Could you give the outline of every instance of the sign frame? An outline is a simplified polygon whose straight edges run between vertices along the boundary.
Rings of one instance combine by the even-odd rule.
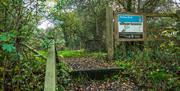
[[[118,41],[144,41],[146,38],[146,31],[147,23],[146,16],[143,14],[133,13],[129,13],[125,12],[127,13],[116,13],[115,15],[115,19],[114,17],[115,21],[114,24],[115,22],[114,28],[115,26],[115,35],[114,33],[115,37],[115,40]],[[120,14],[133,15],[135,15],[142,16],[143,22],[143,27],[142,38],[133,38],[135,39],[131,38],[119,38],[119,34],[122,32],[119,32],[118,23],[118,17]]]

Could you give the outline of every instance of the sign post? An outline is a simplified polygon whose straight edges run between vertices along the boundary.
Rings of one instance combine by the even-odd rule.
[[[109,61],[113,59],[114,49],[113,33],[113,11],[111,7],[107,7],[106,10],[106,30],[105,34],[106,38],[106,45],[107,53],[107,57]]]

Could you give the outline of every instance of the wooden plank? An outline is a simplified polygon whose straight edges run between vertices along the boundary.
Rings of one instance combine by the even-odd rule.
[[[51,43],[49,50],[48,48],[47,60],[46,65],[46,69],[45,80],[44,91],[55,91],[56,87],[56,69],[55,71],[56,67],[56,60],[55,62],[56,58],[55,53],[55,49],[54,40],[52,44]]]
[[[93,69],[80,70],[75,70],[71,72],[82,72],[95,71],[102,71],[115,70],[122,70],[118,67],[112,67],[110,68],[105,68]]]
[[[176,13],[147,13],[149,14],[144,13],[143,15],[145,15],[147,17],[177,17]]]
[[[107,7],[106,10],[106,30],[105,34],[106,38],[106,44],[107,52],[108,60],[112,60],[113,59],[114,49],[114,45],[113,47],[114,44],[113,39],[114,41],[113,36],[113,11],[111,7]]]
[[[124,39],[126,38],[122,39],[124,38],[120,38],[116,41],[120,42],[131,41],[144,41],[144,39]]]

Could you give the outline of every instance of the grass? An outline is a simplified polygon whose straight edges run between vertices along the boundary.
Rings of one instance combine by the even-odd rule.
[[[58,56],[60,56],[66,58],[75,57],[73,58],[82,57],[88,57],[101,58],[105,58],[106,57],[106,53],[98,52],[87,52],[83,50],[66,50],[62,51],[58,51]]]
[[[71,58],[86,57],[91,57],[103,59],[107,57],[105,56],[108,54],[101,52],[87,52],[84,50],[64,50],[62,51],[58,51],[57,53],[59,57],[67,58]],[[40,54],[44,56],[47,56],[47,52],[45,51],[40,51],[42,50],[38,51],[39,53]]]
[[[39,50],[38,53],[44,56],[48,55],[47,54],[47,52],[45,51]]]
[[[58,51],[58,56],[61,56],[66,58],[71,57],[82,57],[84,53],[84,50],[65,50],[63,51]]]

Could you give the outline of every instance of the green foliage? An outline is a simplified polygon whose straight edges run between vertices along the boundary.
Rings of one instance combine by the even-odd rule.
[[[63,51],[58,51],[58,55],[59,57],[70,58],[84,57],[91,57],[99,59],[106,59],[106,55],[108,55],[106,53],[98,52],[87,52],[83,50],[65,50]]]
[[[3,51],[8,52],[9,53],[14,51],[15,49],[15,47],[13,43],[14,43],[13,37],[14,39],[14,35],[11,31],[10,33],[4,33],[0,34],[0,42],[2,42],[2,44],[0,46],[2,47]]]
[[[21,72],[21,74],[19,74],[15,75],[13,79],[13,83],[20,82],[21,86],[22,86],[21,89],[24,90],[38,89],[37,90],[43,89],[44,84],[44,80],[45,66],[42,66],[45,64],[41,65],[43,64],[37,61],[33,61],[35,62],[30,62],[30,63],[28,62],[22,65],[23,66],[24,66],[23,70],[22,68],[19,68]],[[32,85],[35,83],[36,83],[36,85]],[[24,84],[25,83],[27,84]]]
[[[0,41],[3,42],[13,42],[13,37],[14,39],[15,35],[13,32],[12,30],[12,32],[2,33],[0,35]]]
[[[64,38],[66,42],[65,42],[67,47],[72,48],[70,49],[75,49],[79,47],[80,45],[81,40],[80,36],[82,35],[82,30],[81,25],[82,27],[80,19],[77,17],[77,13],[75,12],[70,12],[66,13],[62,13],[60,17],[62,18],[60,20],[64,22],[62,25],[62,29],[64,34]]]
[[[57,71],[58,69],[57,74],[57,79],[58,83],[57,81],[58,86],[57,87],[57,91],[64,91],[64,87],[67,86],[67,85],[70,81],[70,74],[68,74],[72,71],[71,70],[67,65],[68,64],[64,63],[61,59],[61,62],[57,63]]]
[[[154,80],[154,83],[158,82],[162,82],[163,80],[167,80],[168,76],[168,74],[166,72],[157,70],[158,71],[153,71],[147,74],[148,78],[152,80],[153,82]]]
[[[123,71],[122,73],[126,75],[129,74],[131,79],[132,78],[139,84],[137,85],[149,87],[155,89],[164,89],[162,90],[171,89],[178,89],[179,81],[177,80],[171,80],[173,79],[177,79],[177,76],[175,72],[179,71],[178,70],[178,62],[176,58],[174,61],[170,60],[168,60],[166,56],[171,57],[168,55],[165,56],[164,54],[159,51],[153,51],[148,48],[145,48],[144,51],[135,51],[134,56],[132,56],[132,58],[125,60],[122,59],[117,61],[116,62]],[[171,83],[171,81],[175,81],[175,83]],[[161,54],[162,55],[157,54],[160,52]],[[172,63],[173,61],[173,65]]]
[[[116,65],[117,63],[120,69],[121,68],[123,70],[129,69],[131,65],[130,62],[131,61],[124,61],[118,60],[120,61],[116,61]]]
[[[141,62],[131,61],[118,61],[116,62],[122,70],[122,74],[126,76],[125,77],[129,78],[130,76],[130,79],[134,79],[134,80],[137,84],[135,85],[144,86],[148,88],[157,89],[161,90],[160,89],[166,90],[168,89],[170,90],[179,89],[178,85],[180,85],[179,79],[177,75],[173,72],[165,69],[165,68],[162,67],[164,66],[157,63],[151,63],[151,61],[150,61],[146,63],[141,64]]]
[[[86,56],[89,57],[93,57],[98,59],[102,59],[105,60],[107,56],[107,53],[100,52],[96,52],[88,53],[87,51]]]
[[[6,41],[7,39],[7,35],[6,34],[2,34],[0,37],[1,42],[2,41]]]
[[[15,51],[15,49],[14,45],[10,44],[3,44],[2,47],[3,50],[10,53],[11,51],[12,53],[14,49]]]
[[[35,2],[36,1],[28,2],[24,0],[1,0],[0,3],[0,22],[1,20],[0,29],[0,60],[1,58],[0,68],[6,69],[2,71],[4,72],[0,72],[0,76],[6,75],[4,76],[6,77],[0,78],[2,80],[0,83],[4,89],[2,90],[13,91],[11,90],[22,91],[30,91],[34,90],[39,91],[43,90],[44,82],[44,77],[45,63],[40,59],[36,58],[31,52],[26,50],[21,44],[22,43],[29,43],[32,45],[29,41],[32,41],[29,39],[35,36],[32,36],[37,28],[36,23],[38,20],[38,13],[34,14],[39,8],[42,4],[42,0],[38,0],[38,4],[39,6],[34,6]],[[1,17],[2,13],[5,16]],[[2,81],[3,82],[4,85],[2,85]]]
[[[135,45],[129,45],[128,43],[124,44],[120,43],[122,44],[117,48],[116,52],[115,57],[118,61],[116,62],[119,66],[121,69],[125,69],[122,73],[126,75],[129,74],[130,78],[134,79],[137,84],[138,85],[143,86],[150,89],[147,90],[165,90],[177,91],[180,89],[179,87],[180,83],[179,78],[176,72],[179,72],[178,68],[179,66],[179,54],[178,37],[178,31],[174,29],[168,28],[162,29],[162,26],[166,26],[170,27],[174,26],[171,24],[175,21],[168,19],[164,18],[163,17],[164,21],[160,19],[157,21],[149,21],[154,23],[149,23],[149,27],[150,31],[148,31],[148,39],[150,39],[153,41],[148,41],[144,42],[143,47],[143,49],[140,49],[139,46]],[[152,33],[151,29],[160,30],[162,31],[153,31]],[[165,41],[161,40],[161,38],[165,39]],[[152,40],[155,39],[157,38],[160,40]]]
[[[6,85],[7,83],[8,85],[13,87],[8,89],[18,89],[22,91],[27,91],[38,90],[36,91],[43,90],[44,88],[44,81],[45,77],[44,79],[45,73],[45,61],[37,57],[33,56],[31,56],[31,58],[30,59],[25,56],[26,55],[21,55],[21,60],[15,61],[13,61],[8,64],[9,68],[13,69],[13,73],[10,72],[6,74],[9,80],[10,77],[11,79],[10,81],[6,81]],[[32,55],[34,54],[30,53],[30,52],[26,54],[28,56]]]
[[[66,50],[64,51],[59,51],[58,54],[59,56],[67,58],[70,57],[82,57],[84,52],[83,50]]]
[[[47,56],[47,52],[45,51],[38,51],[38,53],[44,56]]]

